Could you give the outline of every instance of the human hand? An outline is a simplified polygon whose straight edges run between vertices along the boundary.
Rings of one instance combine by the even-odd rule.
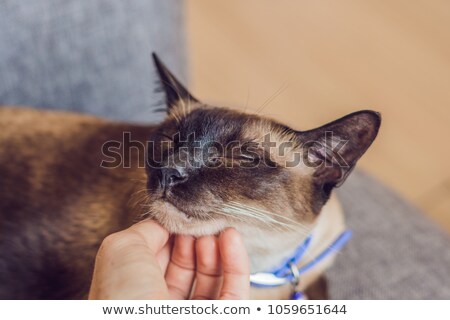
[[[111,235],[104,240],[97,254],[89,299],[189,299],[249,299],[249,260],[239,233],[233,229],[228,229],[222,232],[219,237],[207,236],[196,239],[191,236],[177,236],[171,240],[167,231],[155,222],[151,221],[145,221],[134,225],[127,229]]]

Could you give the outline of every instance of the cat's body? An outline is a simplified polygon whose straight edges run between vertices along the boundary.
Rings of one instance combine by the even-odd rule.
[[[137,214],[132,195],[145,188],[145,170],[136,168],[126,169],[121,168],[111,169],[100,168],[102,143],[110,139],[121,139],[123,131],[133,132],[133,137],[145,140],[150,128],[115,123],[92,117],[66,113],[2,107],[0,111],[0,271],[0,298],[83,298],[88,290],[95,254],[102,239],[107,235],[130,226]]]
[[[66,112],[47,111],[34,109],[0,107],[0,253],[0,298],[6,299],[19,298],[39,299],[44,298],[83,298],[87,294],[95,255],[100,243],[106,235],[130,226],[144,210],[139,203],[140,195],[146,184],[145,168],[100,168],[103,157],[100,147],[109,140],[121,140],[124,132],[130,132],[133,139],[145,142],[154,127],[113,122],[89,116]],[[239,230],[243,233],[252,263],[252,272],[265,271],[274,266],[291,253],[305,239],[301,232],[281,233],[276,230],[261,235],[271,241],[261,241],[260,231],[249,228]],[[323,209],[315,228],[316,236],[308,254],[314,256],[335,238],[344,228],[342,214],[336,199],[332,198]],[[254,298],[288,298],[291,288],[287,286],[273,289],[253,289]],[[302,279],[303,290],[321,275],[329,261]],[[138,152],[133,152],[132,157],[138,157]]]
[[[251,261],[251,272],[263,272],[275,267],[292,254],[310,233],[314,233],[312,243],[300,265],[314,258],[344,230],[344,219],[337,201],[331,194],[332,188],[343,182],[359,158],[375,139],[380,123],[379,115],[371,111],[359,111],[315,130],[296,131],[267,118],[205,105],[194,98],[155,57],[156,64],[167,96],[168,118],[160,124],[145,126],[115,122],[73,113],[2,107],[0,113],[0,298],[56,299],[82,298],[87,296],[95,254],[103,238],[109,234],[127,227],[136,221],[148,218],[154,219],[171,232],[194,235],[215,234],[227,227],[234,227],[242,233]],[[302,277],[298,289],[302,290],[323,284],[319,278],[335,257],[331,256]],[[252,288],[252,298],[287,299],[292,292],[292,285],[268,289]],[[264,146],[266,134],[270,134],[270,144],[288,146],[282,149]],[[224,150],[205,148],[211,141]],[[326,132],[334,133],[330,140],[322,135]],[[121,142],[120,148],[114,147],[114,142]],[[239,142],[239,149],[229,142]],[[311,297],[325,297],[312,292]]]

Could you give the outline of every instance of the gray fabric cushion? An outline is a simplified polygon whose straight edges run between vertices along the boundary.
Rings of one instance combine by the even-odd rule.
[[[338,191],[346,215],[348,227],[354,231],[354,236],[338,257],[335,263],[328,273],[331,299],[450,299],[450,240],[448,234],[436,226],[422,213],[368,175],[361,172],[354,172]]]
[[[156,116],[152,114],[157,97],[154,93],[154,69],[150,55],[151,51],[157,51],[161,57],[181,79],[185,81],[184,62],[183,11],[182,1],[173,0],[135,0],[131,1],[115,0],[91,0],[87,1],[69,0],[0,0],[0,104],[21,105],[82,111],[118,119],[145,121]]]

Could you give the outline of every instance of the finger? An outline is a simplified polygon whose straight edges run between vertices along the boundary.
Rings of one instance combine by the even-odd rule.
[[[199,238],[196,242],[196,283],[193,296],[193,299],[216,299],[218,295],[222,281],[218,240],[215,236],[206,236]]]
[[[172,253],[167,269],[165,277],[170,296],[173,299],[188,299],[190,295],[195,275],[195,238],[191,236],[183,236],[180,235],[176,236]]]
[[[129,229],[110,235],[103,241],[96,258],[92,284],[89,297],[92,299],[166,299],[169,297],[167,288],[164,280],[164,276],[156,257],[149,249],[145,240],[135,231]]]
[[[128,229],[122,232],[133,232],[137,235],[141,237],[145,242],[148,247],[155,255],[165,246],[169,239],[169,235],[168,231],[164,229],[164,228],[154,221],[150,220],[144,220],[132,226]]]
[[[174,237],[170,237],[166,244],[164,246],[156,255],[156,257],[159,263],[161,270],[165,273],[167,269],[169,263],[174,241]]]
[[[128,229],[123,231],[124,232],[130,233],[129,237],[131,237],[131,233],[136,237],[137,237],[136,241],[143,241],[148,248],[149,251],[155,255],[163,274],[164,274],[167,268],[168,263],[170,259],[170,255],[173,244],[169,235],[168,231],[154,221],[150,220],[145,220],[135,224]]]
[[[249,299],[250,290],[249,275],[249,259],[240,234],[234,229],[226,229],[219,237],[219,243],[223,272],[223,282],[219,297],[219,299],[233,300],[242,299]]]

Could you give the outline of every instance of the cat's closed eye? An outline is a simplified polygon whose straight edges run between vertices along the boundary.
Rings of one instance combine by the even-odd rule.
[[[247,154],[239,154],[238,156],[237,154],[236,160],[240,160],[249,162],[253,162],[258,161],[260,160],[258,156]]]

